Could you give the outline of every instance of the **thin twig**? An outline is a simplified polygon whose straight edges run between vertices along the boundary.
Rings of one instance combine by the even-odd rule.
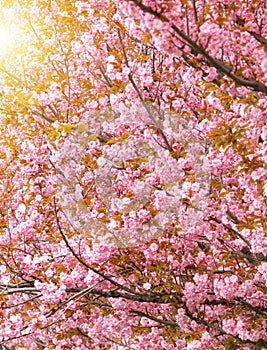
[[[141,102],[151,120],[156,127],[162,138],[165,144],[167,149],[171,152],[173,150],[166,137],[162,129],[155,118],[154,117],[149,107],[145,101],[143,97],[134,80],[132,72],[127,75],[129,79]],[[119,30],[118,31],[119,38],[121,45],[125,62],[126,66],[130,69],[129,64],[126,53],[125,47]]]
[[[74,250],[70,245],[61,227],[58,216],[58,211],[55,198],[54,196],[54,208],[57,226],[60,233],[66,245],[76,259],[84,266],[88,269],[92,271],[103,278],[104,279],[120,289],[121,289],[131,294],[137,295],[141,295],[138,293],[126,287],[115,281],[111,278],[107,276],[103,273],[92,267],[85,262]]]

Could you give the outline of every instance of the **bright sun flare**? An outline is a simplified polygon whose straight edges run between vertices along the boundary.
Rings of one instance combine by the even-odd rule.
[[[0,26],[0,55],[2,50],[3,51],[4,51],[13,44],[14,44],[16,40],[16,36],[15,35],[10,29],[11,28],[1,28]]]
[[[14,15],[10,9],[1,8],[0,13],[0,57],[2,57],[6,55],[19,41],[19,29],[16,23],[17,21],[14,20]]]

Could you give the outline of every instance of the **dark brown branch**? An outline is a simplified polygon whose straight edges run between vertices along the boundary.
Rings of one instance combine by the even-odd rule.
[[[142,303],[143,302],[155,303],[168,304],[171,302],[164,300],[164,296],[166,296],[166,293],[149,293],[147,294],[143,293],[139,293],[134,295],[127,293],[122,293],[116,289],[114,290],[107,291],[99,290],[94,290],[93,294],[108,298],[123,298],[129,300],[137,301]]]
[[[168,294],[163,292],[161,293],[137,293],[119,284],[116,289],[108,290],[100,290],[95,288],[99,287],[106,279],[111,280],[111,283],[117,283],[111,279],[106,275],[102,280],[98,282],[91,287],[85,288],[67,288],[66,291],[68,293],[75,293],[75,294],[60,304],[58,308],[62,307],[69,302],[80,297],[88,294],[95,295],[107,298],[123,298],[136,301],[143,302],[161,303],[165,304],[170,302],[163,298]],[[0,290],[7,294],[22,293],[32,294],[36,294],[41,295],[40,291],[34,287],[34,284],[30,282],[28,283],[23,282],[18,284],[4,284],[0,285]],[[29,299],[24,301],[24,303],[31,300],[33,300]],[[126,292],[120,292],[122,288]]]
[[[44,120],[50,123],[54,123],[56,121],[48,117],[42,113],[41,113],[37,111],[32,111],[32,115],[33,114],[39,117],[40,117]]]
[[[251,35],[261,44],[265,47],[267,47],[267,39],[253,31],[246,31]]]
[[[251,248],[251,245],[249,241],[242,236],[239,232],[227,225],[221,222],[221,221],[214,217],[210,217],[210,221],[211,220],[219,224],[223,225],[223,227],[234,234],[244,242],[245,242],[248,247]]]
[[[13,288],[8,288],[4,289],[1,285],[0,288],[6,294],[24,293],[27,294],[40,294],[40,290],[39,292],[35,287],[27,287],[21,288],[23,287]],[[28,301],[26,300],[24,303],[25,303]]]
[[[198,23],[198,18],[196,4],[195,0],[192,0],[193,9],[195,22]]]
[[[165,319],[160,319],[154,316],[150,315],[149,314],[138,310],[132,310],[134,309],[130,310],[130,313],[132,313],[138,316],[145,317],[154,321],[158,323],[162,324],[166,326],[178,327],[179,329],[179,325],[175,322],[172,322]]]
[[[101,280],[103,281],[98,282],[94,285],[91,287],[83,289],[79,291],[74,295],[67,299],[56,307],[51,310],[46,314],[44,314],[48,317],[49,317],[54,314],[60,309],[66,305],[71,301],[76,300],[81,297],[92,292],[95,288],[102,284],[105,280]]]
[[[242,86],[250,87],[256,91],[261,92],[267,94],[267,87],[262,83],[258,81],[252,79],[248,79],[237,76],[233,74],[229,68],[224,62],[213,57],[209,55],[207,51],[199,45],[182,31],[175,25],[173,24],[169,26],[179,35],[179,37],[183,39],[192,50],[195,56],[199,54],[203,56],[207,61],[208,64],[227,76],[231,79],[236,83]],[[169,23],[169,19],[163,15],[158,13],[150,7],[145,5],[139,0],[127,0],[132,2],[138,6],[141,10],[154,16],[159,19],[163,22]]]

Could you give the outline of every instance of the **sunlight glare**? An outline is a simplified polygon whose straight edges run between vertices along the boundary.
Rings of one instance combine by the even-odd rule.
[[[16,40],[16,38],[15,34],[10,31],[9,28],[1,28],[0,26],[0,51],[2,51],[6,49],[13,44]]]
[[[14,48],[17,43],[19,43],[19,29],[14,20],[14,16],[11,12],[6,9],[0,9],[2,10],[0,14],[1,15],[0,22],[0,57],[4,56]]]

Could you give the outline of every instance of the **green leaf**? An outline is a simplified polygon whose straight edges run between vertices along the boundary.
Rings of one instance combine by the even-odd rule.
[[[230,339],[228,338],[227,342],[225,344],[225,350],[236,350],[236,345],[230,337]]]

